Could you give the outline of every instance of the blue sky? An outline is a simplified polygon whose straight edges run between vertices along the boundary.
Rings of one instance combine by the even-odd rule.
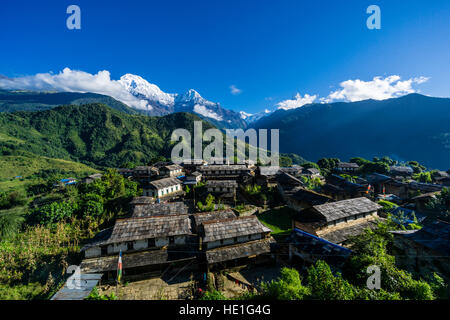
[[[442,0],[424,1],[415,0],[403,1],[398,0],[380,1],[371,0],[319,1],[210,0],[206,1],[118,1],[76,0],[40,1],[2,0],[0,15],[0,74],[11,78],[48,72],[58,73],[66,67],[91,73],[107,69],[114,80],[127,73],[139,75],[169,93],[181,93],[193,87],[204,97],[236,111],[256,112],[292,97],[297,93],[326,97],[330,92],[340,89],[339,85],[342,81],[359,79],[370,82],[375,76],[386,77],[396,74],[404,80],[419,77],[429,77],[428,81],[415,84],[415,88],[428,95],[450,97],[450,2]],[[81,9],[81,30],[67,30],[66,25],[66,7],[76,3]],[[381,8],[381,30],[369,30],[366,26],[366,8],[373,3]],[[231,94],[230,85],[242,90],[239,94]]]

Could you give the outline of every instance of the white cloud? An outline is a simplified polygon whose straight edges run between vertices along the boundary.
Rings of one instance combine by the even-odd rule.
[[[104,70],[94,74],[65,68],[63,71],[57,74],[49,73],[42,73],[31,76],[27,76],[14,78],[0,78],[0,88],[7,89],[35,90],[42,91],[48,91],[83,92],[89,92],[108,95],[132,107],[142,109],[151,108],[147,101],[136,98],[117,80],[111,80],[109,71]]]
[[[243,91],[235,86],[236,85],[232,85],[231,84],[230,89],[231,94],[236,95],[240,94]]]
[[[401,77],[397,75],[392,75],[384,78],[380,77],[375,77],[370,81],[364,81],[359,79],[340,82],[341,89],[332,92],[325,98],[321,98],[320,101],[324,103],[332,102],[338,100],[354,102],[369,99],[382,100],[401,96],[407,94],[418,92],[413,88],[413,84],[421,84],[429,80],[429,78],[423,76],[401,81]]]
[[[214,119],[219,121],[223,121],[223,118],[214,112],[206,108],[204,105],[196,104],[194,107],[193,111],[197,113],[206,117]]]
[[[293,99],[290,99],[279,102],[275,107],[278,109],[282,109],[286,110],[298,108],[304,105],[309,104],[315,101],[317,97],[317,95],[312,96],[308,94],[306,94],[302,97],[300,93],[297,93]]]

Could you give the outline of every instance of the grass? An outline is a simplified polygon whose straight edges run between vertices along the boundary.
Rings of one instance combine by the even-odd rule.
[[[30,156],[16,156],[18,155],[4,156],[0,156],[0,191],[9,191],[21,189],[24,189],[27,185],[37,183],[36,179],[31,179],[32,175],[37,173],[42,170],[53,169],[58,169],[68,173],[70,175],[81,176],[99,172],[96,170],[83,164],[61,159],[54,159],[30,154]],[[17,176],[21,176],[21,178],[13,178]]]
[[[296,212],[285,205],[284,207],[273,209],[257,215],[258,218],[264,225],[272,230],[272,235],[276,238],[283,237],[289,235],[292,229],[292,217]]]

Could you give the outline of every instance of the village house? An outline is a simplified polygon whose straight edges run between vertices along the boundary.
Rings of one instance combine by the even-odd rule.
[[[426,213],[431,211],[427,206],[428,202],[433,199],[435,199],[437,194],[441,193],[438,191],[434,191],[436,192],[430,192],[419,195],[415,197],[411,198],[411,200],[415,205],[416,210],[422,212]]]
[[[396,195],[402,199],[406,200],[421,194],[425,193],[436,192],[441,191],[444,187],[443,185],[424,183],[414,181],[408,182],[404,182],[392,179],[384,183],[386,193],[390,193]]]
[[[196,171],[194,171],[194,172],[187,174],[184,181],[183,180],[183,184],[188,185],[197,185],[200,181],[201,183],[202,175],[200,172]]]
[[[450,186],[450,176],[447,172],[443,171],[436,171],[432,176],[433,182],[436,184],[438,184],[446,186]]]
[[[289,174],[282,171],[280,171],[277,175],[276,177],[277,181],[277,187],[279,192],[283,198],[283,200],[287,202],[287,197],[297,191],[299,187],[304,187],[304,183],[297,178]]]
[[[236,197],[236,192],[238,185],[236,181],[232,180],[209,180],[206,182],[206,186],[207,192],[217,197],[222,200],[227,201],[235,201]]]
[[[450,279],[450,223],[440,220],[436,220],[431,223],[426,224],[422,229],[418,230],[392,231],[394,238],[394,247],[397,251],[397,255],[396,262],[402,267],[411,272],[416,273],[423,277],[425,277],[435,272],[442,276],[447,284]]]
[[[242,180],[243,177],[247,175],[252,175],[253,169],[249,168],[245,165],[206,165],[208,166],[203,166],[198,169],[199,172],[202,173],[202,179],[205,180]]]
[[[175,178],[166,178],[158,180],[152,181],[147,185],[143,187],[143,192],[144,196],[148,196],[153,197],[157,199],[166,200],[175,198],[184,195],[184,191],[182,190],[181,181]]]
[[[338,245],[343,245],[350,236],[354,236],[361,233],[368,227],[376,227],[378,215],[377,213],[381,206],[364,197],[350,199],[313,206],[298,213],[293,220],[293,227],[315,236],[323,239]]]
[[[118,173],[126,178],[132,177],[133,175],[133,169],[123,168],[118,168],[117,171]]]
[[[335,200],[342,200],[354,198],[361,197],[366,195],[367,187],[356,183],[351,182],[340,176],[335,174],[331,174],[331,175],[327,177],[327,183],[321,187],[321,192],[331,197]]]
[[[183,168],[187,175],[188,174],[192,173],[199,170],[198,169],[198,168],[207,164],[207,162],[201,159],[184,159],[182,163],[180,164]]]
[[[291,166],[293,167],[281,167],[280,170],[291,175],[295,177],[300,177],[304,169],[303,167],[296,165]]]
[[[324,179],[324,177],[320,174],[320,170],[316,168],[307,168],[302,170],[301,176],[304,176],[308,178],[313,179],[317,178],[321,180],[322,182]]]
[[[276,166],[259,166],[255,171],[255,180],[258,185],[270,187],[276,186],[277,184],[276,176],[280,170],[280,167]]]
[[[122,251],[124,275],[138,274],[147,271],[161,270],[162,266],[170,264],[178,260],[195,260],[195,251],[189,248],[192,236],[189,215],[179,215],[169,216],[129,218],[116,220],[114,227],[103,231],[96,236],[93,241],[83,248],[85,258],[82,262],[81,267],[82,272],[93,273],[105,273],[106,279],[114,279],[116,275],[118,254]],[[179,247],[184,249],[171,250],[175,247]]]
[[[169,177],[179,177],[184,175],[183,167],[179,166],[181,165],[174,164],[170,164],[172,165],[167,165],[159,168],[159,176],[160,178]]]
[[[347,162],[339,162],[335,168],[334,169],[335,171],[339,173],[343,173],[352,174],[358,171],[359,167],[359,165],[355,163]]]
[[[377,194],[383,193],[383,189],[386,194],[386,189],[385,185],[387,182],[392,180],[392,178],[386,175],[381,174],[377,173],[373,173],[365,176],[365,178],[368,184],[373,188],[372,190]]]
[[[159,171],[156,167],[150,166],[138,166],[133,169],[132,175],[134,180],[144,186],[145,186],[153,179],[159,175]]]
[[[189,210],[187,206],[181,201],[176,202],[164,203],[157,203],[142,205],[138,205],[133,207],[131,217],[136,218],[141,217],[162,216],[185,215],[189,214]]]
[[[226,268],[233,267],[252,262],[261,262],[271,258],[271,252],[274,241],[270,236],[271,230],[263,225],[255,216],[206,221],[201,223],[199,233],[207,265],[209,269],[216,268]]]
[[[147,196],[142,196],[133,198],[130,204],[132,208],[133,208],[137,206],[143,206],[155,203],[155,198]]]
[[[225,210],[214,211],[210,212],[204,212],[193,214],[194,226],[194,232],[199,232],[200,227],[202,223],[209,221],[217,220],[221,220],[233,218],[237,218],[233,211],[229,209],[225,209]]]
[[[93,182],[102,178],[103,174],[99,173],[98,173],[87,176],[80,181],[85,184],[89,184]]]
[[[303,187],[297,187],[285,196],[285,201],[288,206],[293,209],[297,211],[301,211],[301,210],[309,208],[313,206],[335,201],[332,198],[326,195],[307,189]]]
[[[351,250],[345,247],[341,246],[297,228],[294,228],[288,239],[288,260],[300,268],[306,268],[310,265],[315,263],[319,260],[322,260],[326,262],[334,268],[341,268],[350,255],[351,254]]]
[[[394,177],[411,177],[414,172],[412,168],[408,166],[390,166],[389,174]]]

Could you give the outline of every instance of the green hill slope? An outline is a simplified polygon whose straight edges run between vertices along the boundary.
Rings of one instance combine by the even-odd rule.
[[[80,162],[88,165],[100,167],[117,167],[125,162],[148,163],[154,156],[163,155],[169,158],[172,148],[170,137],[172,131],[178,128],[184,128],[192,132],[194,121],[202,120],[195,115],[184,113],[177,113],[161,117],[153,117],[125,114],[101,104],[89,104],[80,106],[62,106],[49,110],[37,112],[26,112],[0,113],[0,154],[7,155],[16,155],[23,151],[30,152],[37,155]],[[203,129],[213,128],[210,124],[203,122]]]

